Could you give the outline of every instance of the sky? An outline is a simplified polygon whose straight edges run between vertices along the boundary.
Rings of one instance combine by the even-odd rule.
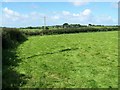
[[[0,25],[7,27],[19,27],[36,26],[40,26],[44,25],[44,15],[46,18],[46,24],[51,26],[52,25],[62,25],[63,23],[76,24],[86,25],[87,24],[92,24],[113,25],[117,25],[118,23],[118,6],[117,2],[83,2],[74,1],[70,2],[4,2],[0,3]],[[1,25],[1,21],[2,19],[2,23]]]

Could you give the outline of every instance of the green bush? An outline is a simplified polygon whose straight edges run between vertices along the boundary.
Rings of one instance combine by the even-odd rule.
[[[24,33],[19,31],[18,29],[12,28],[3,28],[2,31],[2,48],[5,49],[9,48],[13,48],[18,44],[26,40],[27,40],[27,38]]]

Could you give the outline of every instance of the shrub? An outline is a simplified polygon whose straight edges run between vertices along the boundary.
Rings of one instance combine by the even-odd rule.
[[[18,29],[12,28],[3,28],[2,31],[2,48],[5,49],[9,48],[13,48],[18,44],[28,39],[27,38],[22,32],[21,33]]]

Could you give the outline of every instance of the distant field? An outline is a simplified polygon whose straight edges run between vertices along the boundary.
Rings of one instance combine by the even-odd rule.
[[[18,59],[22,61],[17,65],[19,66],[12,67],[13,69],[23,75],[25,80],[28,82],[24,83],[21,83],[21,87],[28,88],[58,88],[112,88],[117,88],[118,86],[118,38],[117,34],[118,35],[117,31],[113,31],[109,32],[99,32],[89,33],[69,34],[56,35],[42,36],[33,36],[29,37],[27,41],[21,44],[17,49],[16,54]],[[14,77],[11,76],[10,79],[14,81]],[[9,83],[9,78],[8,81]]]

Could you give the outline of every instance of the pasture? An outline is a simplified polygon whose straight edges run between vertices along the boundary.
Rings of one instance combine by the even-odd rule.
[[[6,84],[11,81],[19,83],[15,86],[17,87],[32,88],[117,88],[118,86],[118,32],[116,31],[112,31],[108,32],[97,32],[89,33],[67,34],[56,35],[34,36],[30,36],[27,41],[26,41],[18,46],[15,52],[16,59],[20,61],[17,66],[16,65],[8,67],[19,73],[23,76],[21,77],[26,81],[15,80],[15,77],[11,75],[13,74],[7,73],[4,69],[4,73],[6,78]],[[9,55],[8,54],[9,58],[14,58]]]

